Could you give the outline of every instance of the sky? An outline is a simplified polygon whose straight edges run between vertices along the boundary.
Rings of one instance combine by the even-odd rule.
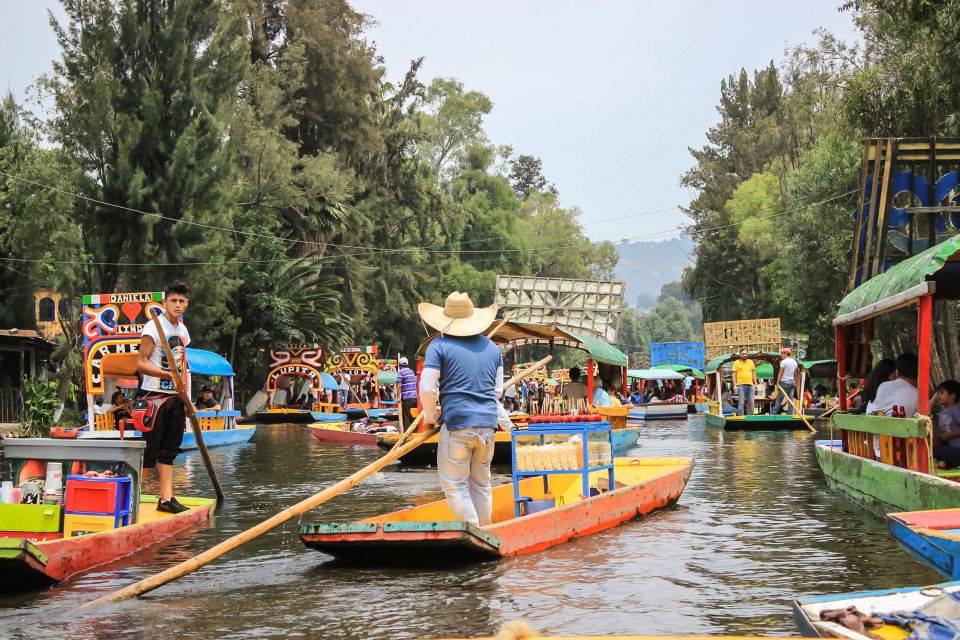
[[[703,146],[707,129],[716,122],[720,81],[730,74],[782,62],[786,48],[815,41],[814,29],[824,28],[850,41],[857,36],[849,14],[838,12],[839,0],[811,0],[789,4],[757,0],[733,0],[655,2],[636,0],[487,0],[478,3],[455,0],[353,0],[352,6],[377,21],[367,34],[384,58],[390,80],[400,80],[414,57],[425,57],[420,76],[424,83],[435,77],[454,77],[491,98],[495,106],[484,123],[490,142],[541,158],[545,175],[559,190],[562,205],[579,207],[586,232],[594,240],[663,239],[677,235],[686,218],[672,206],[687,204],[692,196],[678,181],[693,162],[687,148]],[[0,0],[0,85],[22,99],[27,86],[60,54],[46,15],[48,7],[59,13],[59,4],[50,0]]]

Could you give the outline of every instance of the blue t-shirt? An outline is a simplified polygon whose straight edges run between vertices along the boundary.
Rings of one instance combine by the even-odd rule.
[[[440,336],[432,341],[427,349],[423,367],[440,370],[439,393],[443,423],[447,429],[454,430],[475,427],[497,428],[497,399],[495,393],[498,371],[504,364],[499,348],[485,336],[478,335],[469,337]]]
[[[960,404],[954,404],[939,413],[939,429],[941,434],[947,433],[953,430],[960,429]],[[960,447],[960,438],[956,437],[951,439],[946,443],[952,447]]]

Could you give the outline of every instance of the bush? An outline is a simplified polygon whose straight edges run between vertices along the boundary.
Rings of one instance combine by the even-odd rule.
[[[54,413],[59,405],[56,394],[55,384],[36,379],[24,378],[24,412],[21,433],[22,437],[49,437]]]

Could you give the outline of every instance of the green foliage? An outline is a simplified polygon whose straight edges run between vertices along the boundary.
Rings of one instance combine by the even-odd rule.
[[[640,319],[643,324],[643,335],[649,339],[649,343],[694,341],[695,335],[689,317],[689,313],[681,301],[673,297],[668,297],[661,301],[647,314]]]
[[[23,420],[21,426],[20,435],[24,437],[49,437],[53,416],[59,404],[57,397],[55,384],[38,379],[24,378],[23,386],[24,392],[24,405]]]

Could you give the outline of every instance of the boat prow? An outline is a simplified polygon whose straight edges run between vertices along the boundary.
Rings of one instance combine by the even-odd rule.
[[[606,488],[606,471],[590,474],[591,488],[599,492],[583,500],[579,477],[568,475],[550,475],[546,490],[540,477],[523,479],[520,484],[520,494],[536,501],[551,495],[558,506],[516,517],[512,484],[501,485],[493,489],[493,524],[480,528],[455,520],[445,500],[409,508],[353,523],[312,524],[301,526],[300,538],[307,547],[344,559],[369,563],[385,563],[446,565],[516,555],[538,551],[574,538],[592,534],[670,506],[678,500],[692,471],[692,458],[615,458],[616,488]]]
[[[100,565],[114,561],[142,550],[178,532],[209,522],[216,500],[203,498],[180,498],[181,503],[191,508],[178,515],[156,512],[156,496],[143,496],[140,506],[140,517],[138,523],[110,530],[65,538],[59,537],[43,540],[32,540],[28,537],[44,537],[43,534],[24,533],[21,537],[0,537],[0,593],[19,593],[49,586]]]
[[[887,522],[889,530],[902,546],[915,558],[927,564],[949,579],[954,580],[960,579],[960,508],[894,513],[887,514]]]

